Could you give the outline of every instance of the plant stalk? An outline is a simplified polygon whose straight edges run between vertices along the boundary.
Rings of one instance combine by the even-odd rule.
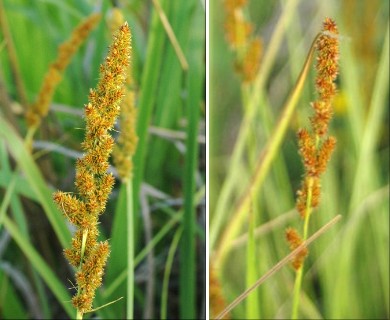
[[[127,250],[128,254],[127,273],[127,306],[126,311],[127,319],[134,319],[134,221],[133,198],[133,193],[132,191],[133,187],[131,179],[125,182],[126,188],[126,192],[127,214]]]

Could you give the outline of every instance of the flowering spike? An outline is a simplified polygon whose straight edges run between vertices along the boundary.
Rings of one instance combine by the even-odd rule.
[[[132,75],[131,63],[130,63],[126,81],[125,91],[121,106],[120,123],[120,133],[113,151],[113,159],[120,178],[124,181],[132,177],[133,166],[132,159],[135,152],[138,141],[138,138],[136,134],[136,126],[137,110],[135,107],[135,100],[134,81]],[[111,12],[111,18],[109,22],[110,29],[114,29],[115,26],[123,21],[123,15],[119,9],[114,8]]]
[[[101,15],[94,13],[88,17],[77,26],[68,40],[59,46],[57,59],[51,64],[45,77],[36,101],[30,105],[26,115],[27,124],[31,127],[37,127],[43,118],[47,115],[51,101],[57,86],[61,80],[64,71],[70,62],[71,59],[90,33],[96,26],[100,20]]]
[[[75,184],[79,197],[71,196],[59,191],[53,195],[53,199],[70,221],[78,227],[72,240],[72,247],[63,251],[70,264],[77,268],[76,279],[78,286],[76,295],[72,299],[73,304],[81,314],[91,310],[96,289],[101,285],[104,267],[110,251],[108,242],[97,242],[99,232],[97,228],[98,220],[98,215],[104,211],[107,200],[114,183],[114,177],[106,172],[109,165],[108,160],[113,148],[114,141],[110,134],[116,119],[119,113],[121,100],[124,92],[123,88],[127,69],[129,65],[130,45],[130,31],[128,26],[125,22],[115,35],[107,57],[104,64],[100,67],[100,79],[96,89],[90,91],[89,102],[85,107],[86,131],[85,138],[82,147],[85,152],[84,156],[77,160]]]
[[[300,189],[297,193],[297,209],[303,219],[307,216],[307,211],[318,206],[320,197],[320,175],[325,172],[327,164],[334,149],[337,140],[333,137],[326,138],[325,136],[328,130],[328,125],[333,113],[331,104],[335,93],[335,86],[334,82],[338,72],[338,58],[339,54],[338,43],[338,30],[333,20],[326,18],[323,26],[323,30],[317,41],[316,46],[318,53],[316,68],[317,72],[316,83],[319,99],[311,104],[314,110],[314,114],[311,118],[312,133],[305,129],[298,130],[298,139],[299,149],[305,169],[305,176]],[[307,203],[309,191],[310,190],[311,195],[309,204]]]
[[[320,177],[325,171],[336,143],[335,137],[326,137],[328,130],[328,126],[333,113],[332,108],[332,100],[336,91],[336,87],[334,83],[338,73],[338,61],[339,57],[338,40],[338,32],[335,22],[329,18],[326,18],[323,24],[323,29],[316,43],[316,47],[318,54],[316,66],[317,75],[316,78],[316,87],[318,94],[318,99],[311,104],[315,114],[310,118],[311,130],[301,129],[298,132],[298,138],[299,152],[301,156],[305,171],[300,188],[297,192],[296,208],[304,222],[304,226],[303,241],[307,238],[308,223],[312,210],[318,206],[320,202],[321,190]],[[286,236],[292,250],[298,247],[302,241],[296,230],[290,228],[286,230]],[[306,249],[295,257],[293,264],[295,271],[300,270],[304,257],[308,254]]]

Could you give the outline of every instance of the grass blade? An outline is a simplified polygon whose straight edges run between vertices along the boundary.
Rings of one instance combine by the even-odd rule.
[[[24,173],[29,184],[36,194],[40,204],[42,205],[43,209],[53,228],[62,247],[67,247],[71,240],[70,233],[66,226],[65,222],[60,213],[53,203],[51,196],[52,191],[47,186],[39,170],[25,146],[23,142],[11,126],[2,118],[0,118],[0,133],[5,139],[8,145],[13,147],[8,148]]]
[[[258,261],[256,253],[256,246],[254,234],[254,231],[256,223],[256,219],[255,214],[252,209],[249,214],[249,236],[247,244],[247,248],[246,279],[246,286],[248,287],[258,279]],[[260,319],[259,296],[259,290],[257,289],[248,297],[246,305],[246,319]]]
[[[174,258],[179,241],[182,234],[183,229],[179,228],[176,232],[172,241],[171,245],[169,249],[167,260],[165,266],[163,285],[161,297],[161,301],[160,316],[161,319],[167,319],[167,315],[168,295],[168,291],[169,277],[171,273],[172,266]]]
[[[44,261],[41,257],[31,245],[23,236],[20,232],[16,225],[5,215],[3,223],[5,227],[23,252],[50,289],[56,297],[64,309],[72,319],[75,315],[75,311],[70,303],[70,297],[68,293],[64,288],[63,284],[61,283],[48,265]]]
[[[196,301],[196,282],[195,259],[195,231],[196,227],[195,208],[195,181],[197,168],[198,152],[198,144],[197,139],[200,113],[202,86],[204,82],[199,79],[203,79],[204,73],[202,66],[202,60],[204,48],[203,30],[199,30],[198,33],[194,34],[188,46],[188,59],[189,63],[188,80],[188,90],[187,119],[188,123],[187,132],[184,180],[184,193],[185,199],[183,219],[183,236],[181,241],[180,260],[180,314],[182,318],[187,319],[197,318],[197,314],[195,309]],[[202,10],[199,5],[197,7],[192,4],[185,3],[187,6],[187,10]],[[197,22],[195,18],[199,16],[204,19],[203,15],[193,14],[193,22]]]
[[[341,215],[338,215],[326,224],[320,229],[289,254],[272,267],[269,271],[256,281],[256,283],[246,290],[239,296],[222,312],[215,319],[221,319],[229,312],[235,307],[243,300],[255,289],[271,276],[278,271],[292,259],[295,255],[299,253],[301,249],[308,246],[327,230],[341,219]]]

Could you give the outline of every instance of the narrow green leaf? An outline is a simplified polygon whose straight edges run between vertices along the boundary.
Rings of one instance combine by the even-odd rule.
[[[191,4],[189,1],[183,4],[188,11],[188,15],[192,20],[192,24],[197,30],[193,33],[188,45],[187,54],[189,64],[188,77],[188,100],[186,105],[187,113],[187,134],[184,179],[184,193],[185,199],[183,221],[183,235],[180,246],[180,314],[183,319],[192,319],[200,316],[196,309],[196,277],[195,262],[196,258],[195,253],[195,231],[196,227],[195,206],[195,181],[198,164],[198,144],[197,140],[200,109],[202,101],[201,97],[204,83],[204,69],[202,61],[204,52],[204,32],[203,27],[204,16],[198,12],[203,10],[200,6],[199,2]]]
[[[9,150],[26,176],[27,181],[33,190],[43,208],[45,213],[51,224],[56,234],[59,241],[63,247],[67,247],[69,245],[71,238],[70,233],[61,214],[55,206],[51,197],[52,191],[49,189],[31,155],[27,150],[22,140],[11,126],[2,118],[0,118],[0,135],[4,137],[9,146]]]
[[[163,319],[167,319],[168,292],[169,286],[169,279],[171,272],[173,262],[174,258],[180,238],[182,234],[183,229],[179,228],[176,232],[171,243],[168,254],[167,260],[165,266],[164,273],[163,286],[162,290],[161,299],[160,318]]]
[[[63,285],[51,269],[45,262],[31,244],[26,239],[20,232],[16,225],[6,216],[4,218],[4,225],[7,230],[23,252],[35,269],[43,279],[47,285],[56,297],[59,302],[70,317],[73,318],[76,312],[72,306],[70,302],[70,297],[67,291],[65,290]]]

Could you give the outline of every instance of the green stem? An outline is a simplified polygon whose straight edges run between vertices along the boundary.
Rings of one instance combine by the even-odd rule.
[[[301,267],[297,270],[296,275],[294,286],[293,298],[292,315],[292,319],[298,319],[298,308],[299,304],[300,292],[302,282],[302,278],[304,265],[304,261],[303,260]],[[308,190],[306,206],[305,215],[304,226],[303,237],[303,241],[306,241],[308,234],[308,228],[311,212],[312,196],[312,192],[313,180],[311,177],[308,183]]]
[[[127,250],[128,254],[127,267],[127,319],[133,319],[134,311],[133,312],[134,306],[134,224],[133,201],[133,190],[132,180],[129,180],[125,183],[126,187],[126,192],[127,214]]]
[[[84,230],[83,231],[82,243],[81,250],[81,256],[80,260],[79,269],[80,270],[82,266],[82,264],[84,257],[85,250],[86,244],[88,233],[88,229],[86,229]]]
[[[256,224],[256,213],[254,212],[255,208],[251,208],[249,215],[249,224],[248,237],[246,259],[247,263],[246,270],[246,287],[250,287],[258,278],[258,268],[259,270],[258,261],[256,255],[256,244],[254,236],[254,231]],[[246,319],[261,319],[260,310],[259,300],[260,294],[259,289],[253,291],[251,295],[247,297],[246,306]]]
[[[175,254],[180,238],[182,234],[183,228],[180,227],[176,232],[172,241],[171,245],[169,249],[167,260],[165,266],[165,268],[163,280],[163,286],[161,298],[161,305],[160,318],[163,319],[167,319],[167,315],[168,293],[168,289],[169,279],[171,272],[172,266],[174,259]]]
[[[189,65],[189,71],[184,75],[184,79],[188,93],[188,98],[186,102],[187,116],[187,134],[186,149],[184,169],[184,209],[182,225],[183,227],[183,234],[180,245],[180,284],[179,289],[180,293],[180,317],[183,319],[196,319],[198,312],[196,305],[196,293],[197,289],[196,282],[196,254],[195,231],[197,226],[196,219],[196,203],[195,199],[196,185],[196,176],[198,165],[199,148],[197,140],[200,114],[200,107],[202,102],[203,82],[198,79],[206,79],[203,73],[204,35],[204,31],[198,32],[188,41],[187,54]],[[195,25],[200,22],[200,25],[204,25],[204,16],[195,14],[195,2],[182,2],[188,12],[192,12],[190,22]],[[201,21],[197,21],[197,19],[203,19]]]
[[[299,299],[301,286],[302,280],[303,268],[303,264],[298,270],[296,273],[296,276],[294,286],[293,299],[292,314],[291,319],[298,319],[298,313]]]

